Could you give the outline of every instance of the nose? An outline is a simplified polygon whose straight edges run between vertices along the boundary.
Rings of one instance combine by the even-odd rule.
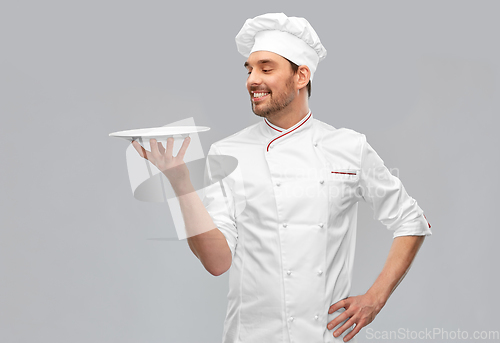
[[[246,82],[247,86],[257,85],[261,84],[262,81],[260,76],[259,73],[254,70],[253,70],[249,75]]]

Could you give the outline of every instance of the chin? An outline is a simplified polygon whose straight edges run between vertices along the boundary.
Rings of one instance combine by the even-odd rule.
[[[252,106],[252,111],[258,116],[262,117],[266,117],[270,115],[272,113],[270,113],[264,109],[256,109],[256,108]]]

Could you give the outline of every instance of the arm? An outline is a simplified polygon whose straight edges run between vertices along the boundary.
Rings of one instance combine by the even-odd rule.
[[[329,309],[330,314],[342,308],[347,309],[328,324],[328,329],[332,329],[348,318],[344,324],[333,333],[336,338],[355,323],[355,327],[343,340],[347,341],[354,337],[363,327],[371,323],[386,303],[389,297],[406,275],[418,251],[424,240],[425,236],[402,236],[394,238],[388,257],[382,271],[374,283],[364,295],[349,297],[334,304]]]
[[[406,275],[410,268],[413,261],[425,238],[425,236],[402,236],[394,238],[387,260],[382,271],[372,286],[367,293],[371,295],[379,305],[379,311],[385,304],[390,296]]]
[[[228,270],[231,265],[232,259],[231,251],[225,238],[221,231],[217,229],[204,205],[195,190],[191,182],[188,169],[183,160],[186,151],[190,141],[190,137],[186,137],[179,151],[178,155],[174,157],[172,153],[174,140],[170,137],[167,141],[167,146],[165,150],[161,143],[157,143],[155,139],[150,139],[151,152],[144,149],[138,142],[134,141],[132,143],[134,147],[138,152],[140,156],[148,160],[156,166],[167,178],[171,184],[179,201],[185,225],[188,242],[190,249],[198,258],[208,272],[215,276],[221,275]]]
[[[227,242],[221,231],[217,229],[201,200],[188,179],[184,184],[179,184],[174,187],[176,194],[183,194],[178,196],[179,201],[187,233],[188,244],[191,250],[199,259],[207,271],[216,276],[223,274],[230,268],[232,261],[232,256]]]
[[[360,167],[359,188],[360,200],[366,201],[374,211],[374,218],[378,220],[390,230],[394,231],[394,240],[384,267],[382,271],[370,289],[364,295],[349,297],[336,303],[331,306],[329,313],[345,308],[346,310],[336,317],[328,324],[328,328],[334,328],[346,319],[348,321],[333,333],[337,337],[354,324],[357,326],[343,338],[346,342],[357,334],[361,328],[367,325],[372,321],[382,308],[391,294],[407,273],[413,260],[423,241],[425,236],[431,234],[430,227],[415,199],[410,197],[399,179],[386,168],[383,161],[374,150],[366,141],[366,137],[361,134],[360,147]]]

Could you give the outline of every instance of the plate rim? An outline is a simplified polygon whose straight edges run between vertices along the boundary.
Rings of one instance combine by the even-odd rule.
[[[114,137],[150,137],[148,136],[156,137],[169,136],[180,135],[184,135],[194,133],[207,131],[211,129],[210,127],[204,126],[160,126],[162,127],[143,128],[137,129],[123,130],[110,133],[109,136]],[[152,130],[157,129],[176,128],[174,127],[181,128],[197,128],[188,132],[182,132],[167,134],[154,134],[156,133],[148,134],[144,134],[140,135],[130,134],[130,132],[141,130]]]

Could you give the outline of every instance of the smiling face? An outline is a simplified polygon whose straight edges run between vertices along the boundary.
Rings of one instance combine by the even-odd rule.
[[[267,117],[271,115],[286,111],[299,94],[296,88],[296,75],[290,66],[290,62],[281,56],[271,52],[265,51],[256,51],[251,54],[245,63],[248,73],[248,77],[246,86],[251,98],[252,109],[255,114],[262,117]]]

